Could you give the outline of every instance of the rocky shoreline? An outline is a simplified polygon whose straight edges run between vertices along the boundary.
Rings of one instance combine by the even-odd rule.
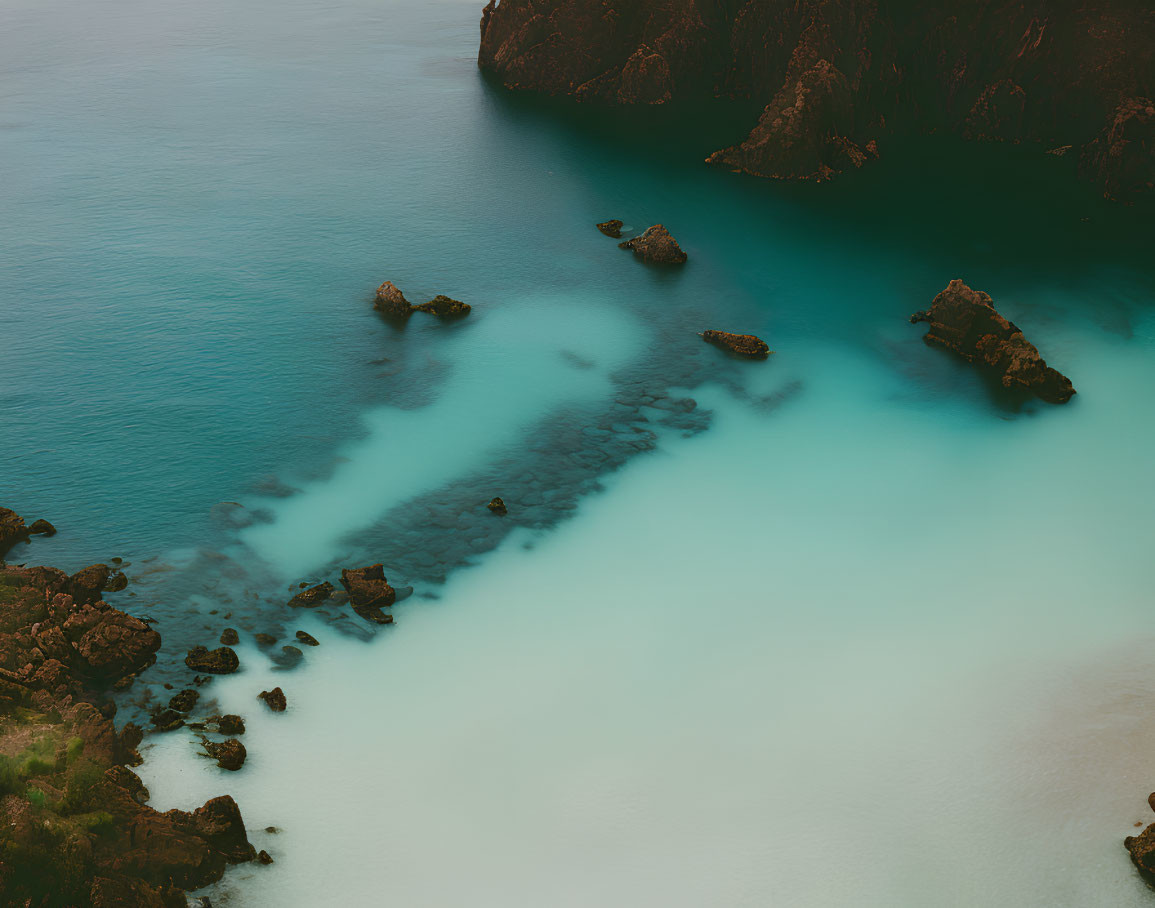
[[[885,151],[901,130],[957,134],[969,140],[1040,144],[1040,149],[1076,156],[1080,174],[1109,198],[1130,201],[1155,194],[1155,8],[1122,0],[1101,0],[1091,3],[987,0],[961,5],[879,0],[751,0],[737,5],[680,0],[491,0],[482,13],[478,64],[510,88],[617,105],[662,105],[703,94],[749,100],[763,109],[744,140],[708,155],[707,162],[762,177],[820,181],[861,166]]]
[[[161,813],[147,805],[148,790],[130,767],[139,764],[142,729],[130,721],[118,731],[113,722],[117,709],[109,693],[126,687],[155,661],[161,638],[148,624],[107,604],[102,595],[123,587],[124,575],[100,563],[70,575],[54,568],[13,566],[0,561],[0,904],[35,908],[58,905],[99,908],[186,908],[186,892],[220,880],[227,866],[259,857],[248,839],[238,806],[229,795],[214,798],[194,811],[171,810]],[[23,520],[10,510],[0,508],[0,560],[13,544],[28,540]],[[195,705],[195,692],[181,692],[182,704]]]

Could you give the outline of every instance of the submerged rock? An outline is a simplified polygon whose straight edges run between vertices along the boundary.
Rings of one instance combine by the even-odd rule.
[[[502,498],[496,497],[487,504],[487,508],[492,512],[499,515],[503,515],[507,514],[508,510]]]
[[[265,647],[273,645],[277,642],[277,638],[271,634],[265,633],[257,633],[253,637],[259,646]]]
[[[224,645],[229,646],[234,646],[239,644],[239,634],[237,630],[233,628],[225,628],[222,632],[220,636],[219,642]]]
[[[382,625],[392,623],[392,616],[384,613],[382,609],[390,607],[396,600],[396,594],[385,578],[382,564],[377,564],[361,568],[343,570],[341,580],[349,596],[350,605],[359,616]]]
[[[171,697],[168,706],[169,709],[184,713],[191,711],[196,705],[199,699],[199,693],[191,689],[184,689]]]
[[[661,264],[680,264],[687,261],[687,256],[675,239],[663,225],[655,224],[638,236],[619,244],[619,248],[632,250],[636,257],[646,262]]]
[[[197,672],[203,672],[211,674],[229,674],[235,672],[239,666],[239,659],[236,653],[231,648],[224,646],[210,651],[205,646],[198,646],[189,651],[184,661],[187,667]]]
[[[384,281],[377,290],[375,297],[374,308],[389,317],[399,319],[406,318],[414,312],[414,307],[408,301],[400,290],[390,281]]]
[[[292,598],[288,604],[293,607],[315,608],[321,605],[331,597],[334,590],[333,584],[327,581],[303,590]]]
[[[471,305],[448,297],[444,295],[439,295],[430,301],[415,307],[415,311],[419,311],[429,313],[443,319],[454,319],[466,316],[471,312]]]
[[[712,330],[707,330],[700,335],[706,342],[722,348],[740,356],[749,358],[766,359],[771,352],[767,344],[756,336],[735,334]]]
[[[279,686],[270,691],[263,691],[257,696],[264,701],[271,711],[276,712],[282,712],[286,710],[287,706],[287,699],[282,689]]]
[[[184,725],[184,716],[179,712],[171,708],[167,708],[160,711],[152,716],[151,722],[158,732],[163,732],[172,731]]]
[[[988,294],[974,290],[958,279],[954,279],[936,296],[929,310],[918,312],[911,316],[911,323],[930,322],[930,329],[925,337],[926,343],[947,348],[971,362],[980,363],[999,376],[1003,387],[1027,389],[1049,403],[1065,403],[1076,393],[1069,379],[1048,365],[1033,345],[1026,340],[1021,330],[996,311]]]
[[[596,224],[597,229],[605,235],[612,238],[621,238],[621,230],[624,225],[622,220],[617,219],[613,219],[608,221]]]

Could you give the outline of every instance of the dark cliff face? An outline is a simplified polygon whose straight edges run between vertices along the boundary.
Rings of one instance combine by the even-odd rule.
[[[1126,200],[1153,193],[1155,180],[1155,7],[1132,0],[976,0],[963,4],[884,0],[502,0],[483,10],[479,65],[497,74],[507,87],[620,104],[660,104],[703,92],[757,101],[765,110],[743,143],[713,153],[710,162],[759,175],[793,179],[822,179],[868,161],[895,128],[953,132],[974,140],[1036,142],[1078,157],[1081,172],[1109,197]]]

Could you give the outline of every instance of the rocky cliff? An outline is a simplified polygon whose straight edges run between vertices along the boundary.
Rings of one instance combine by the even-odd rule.
[[[897,130],[950,131],[975,140],[1039,143],[1044,149],[1078,156],[1080,171],[1109,197],[1128,201],[1153,193],[1155,177],[1155,6],[1128,0],[976,0],[962,5],[906,0],[504,0],[492,2],[482,11],[479,65],[497,75],[507,87],[617,104],[661,104],[704,92],[756,101],[764,110],[743,142],[710,155],[709,162],[761,176],[820,180],[869,161]]]

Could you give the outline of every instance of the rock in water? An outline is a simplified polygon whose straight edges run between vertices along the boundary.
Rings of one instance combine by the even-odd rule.
[[[298,641],[305,645],[315,647],[320,645],[318,640],[310,634],[302,630],[297,630],[295,636]]]
[[[1069,379],[1046,364],[1036,348],[1026,340],[1022,332],[994,309],[991,297],[984,292],[974,290],[956,278],[934,300],[930,309],[911,315],[911,323],[930,322],[930,329],[924,339],[927,343],[944,347],[957,353],[969,361],[983,364],[999,376],[1005,388],[1025,388],[1049,403],[1065,403],[1076,393]]]
[[[622,220],[617,219],[613,219],[608,221],[596,224],[597,229],[605,235],[612,238],[621,238],[621,230],[624,225]]]
[[[302,591],[292,598],[288,604],[294,607],[316,608],[330,598],[334,590],[333,584],[327,581]]]
[[[406,318],[414,312],[414,307],[410,304],[399,289],[390,281],[384,281],[376,291],[374,308],[391,318]]]
[[[168,709],[183,713],[186,713],[192,710],[196,705],[199,699],[199,693],[191,689],[184,689],[171,697],[168,705]]]
[[[49,521],[42,519],[38,519],[30,526],[28,531],[30,535],[37,535],[54,536],[57,532],[55,527]]]
[[[276,712],[282,712],[286,710],[287,706],[287,699],[283,691],[279,686],[270,691],[263,691],[257,696],[264,701],[271,711]]]
[[[416,307],[415,310],[432,314],[442,319],[454,319],[466,316],[472,311],[470,305],[443,295],[438,295],[432,300]]]
[[[28,529],[25,525],[24,519],[10,509],[0,507],[0,559],[4,556],[10,548],[19,542],[30,542]]]
[[[488,503],[487,508],[492,512],[499,515],[503,515],[507,514],[508,510],[502,498],[496,497]]]
[[[632,250],[637,257],[647,262],[661,264],[681,264],[687,261],[687,256],[675,239],[662,224],[655,224],[638,236],[619,244],[619,248]]]
[[[395,590],[387,583],[381,563],[361,568],[343,570],[341,581],[349,595],[350,605],[361,617],[379,624],[388,624],[393,622],[392,616],[384,613],[381,609],[390,607],[396,600]]]
[[[234,646],[239,644],[239,635],[236,629],[232,628],[225,628],[222,632],[219,639],[220,643],[227,646]]]
[[[210,757],[216,760],[219,767],[231,771],[236,771],[242,768],[248,754],[243,744],[234,738],[218,743],[212,742],[207,739],[202,739],[203,746]]]
[[[707,330],[700,335],[707,342],[720,347],[740,356],[748,358],[765,359],[771,352],[767,344],[756,336],[735,334],[712,330]]]
[[[239,666],[239,659],[235,651],[225,645],[211,651],[203,646],[199,646],[189,651],[184,661],[187,667],[197,672],[203,672],[211,674],[229,674],[235,672]]]
[[[234,736],[245,732],[245,727],[244,722],[241,716],[233,714],[227,714],[216,717],[218,731],[222,734],[230,736]]]

